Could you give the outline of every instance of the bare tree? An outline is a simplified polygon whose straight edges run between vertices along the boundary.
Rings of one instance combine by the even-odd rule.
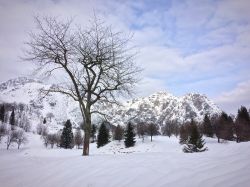
[[[113,138],[115,140],[121,141],[123,139],[124,133],[124,129],[119,125],[118,124],[115,128]]]
[[[10,145],[15,142],[17,141],[18,133],[18,131],[16,130],[12,130],[8,129],[8,131],[6,135],[7,135],[7,141],[6,142],[7,146],[7,150],[8,150]]]
[[[159,131],[159,126],[158,125],[153,123],[149,123],[147,126],[147,132],[149,136],[150,134],[151,140],[152,143],[152,136],[157,135],[159,133],[158,129]]]
[[[74,136],[75,146],[76,144],[78,149],[79,149],[83,142],[83,137],[81,131],[80,127],[79,129],[78,127],[77,129]]]
[[[162,131],[163,135],[169,136],[170,137],[174,134],[176,134],[178,128],[178,124],[174,121],[170,121],[166,122],[166,124],[162,127]]]
[[[62,132],[60,129],[56,134],[56,146],[59,147],[60,147],[61,140],[61,136]]]
[[[138,75],[141,70],[134,63],[134,53],[130,45],[130,36],[126,37],[122,32],[113,32],[111,27],[106,25],[95,17],[91,23],[90,27],[85,29],[79,28],[75,30],[72,26],[72,20],[66,22],[60,21],[55,18],[45,17],[44,19],[36,18],[36,22],[38,26],[38,32],[30,34],[30,40],[26,44],[30,47],[27,51],[25,59],[38,64],[40,70],[48,76],[60,70],[60,77],[64,77],[65,82],[52,87],[46,91],[46,93],[55,92],[61,93],[66,95],[78,102],[84,123],[84,144],[83,155],[89,155],[89,146],[91,130],[91,117],[93,113],[103,114],[102,112],[95,109],[94,106],[106,103],[117,103],[117,96],[131,95],[133,88],[138,81]]]
[[[37,134],[42,135],[48,134],[48,129],[46,125],[39,123],[36,128],[37,132]]]
[[[25,131],[22,129],[18,129],[16,133],[17,133],[16,136],[16,142],[18,146],[18,150],[19,149],[21,145],[27,143],[28,141],[27,137],[26,136]]]
[[[137,133],[140,139],[141,136],[143,142],[144,142],[144,138],[147,133],[147,127],[146,123],[142,122],[141,122],[139,123],[138,123],[136,127],[137,127]]]
[[[57,142],[57,134],[48,134],[47,137],[47,141],[49,145],[50,143],[52,150],[54,146]]]

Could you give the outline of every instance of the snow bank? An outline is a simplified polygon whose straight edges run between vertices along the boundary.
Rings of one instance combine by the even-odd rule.
[[[4,187],[21,187],[19,186],[32,187],[56,186],[65,187],[105,187],[149,187],[153,186],[157,187],[186,186],[198,187],[215,186],[236,186],[247,187],[250,183],[250,150],[250,143],[239,143],[231,142],[220,144],[216,143],[216,139],[206,139],[209,151],[201,153],[186,154],[181,151],[181,147],[178,143],[178,139],[165,137],[155,137],[151,143],[147,138],[143,144],[141,139],[137,141],[136,146],[129,149],[125,149],[122,142],[121,143],[114,141],[99,149],[96,148],[96,144],[91,144],[90,157],[81,157],[82,150],[48,149],[43,148],[39,135],[29,134],[31,142],[18,151],[13,146],[9,152],[2,148],[0,150],[0,184]]]

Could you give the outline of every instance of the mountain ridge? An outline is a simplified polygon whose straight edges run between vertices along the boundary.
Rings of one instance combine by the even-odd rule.
[[[199,122],[202,121],[205,114],[211,115],[217,115],[221,113],[221,109],[203,94],[195,93],[189,93],[179,97],[165,91],[159,91],[152,94],[147,97],[135,98],[125,102],[120,106],[109,105],[105,106],[98,106],[99,110],[103,111],[108,115],[107,119],[112,123],[116,125],[125,125],[128,121],[137,122],[143,121],[156,123],[162,125],[169,121],[177,121],[178,123],[182,123],[188,121],[192,118]],[[64,95],[57,93],[50,94],[42,99],[39,90],[41,89],[48,88],[53,85],[46,84],[36,79],[32,79],[25,77],[19,77],[21,78],[12,79],[0,84],[0,101],[11,103],[15,102],[18,103],[23,103],[27,105],[38,114],[37,117],[42,119],[50,113],[53,113],[55,123],[60,123],[68,118],[77,124],[81,123],[82,120],[80,112],[78,108],[78,104],[71,99]]]

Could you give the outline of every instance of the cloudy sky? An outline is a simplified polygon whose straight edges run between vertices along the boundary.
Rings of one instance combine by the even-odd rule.
[[[35,28],[33,17],[37,15],[54,15],[63,18],[73,17],[76,23],[84,26],[93,15],[93,10],[101,18],[114,27],[126,32],[134,33],[133,41],[139,50],[136,61],[144,69],[142,82],[138,92],[138,96],[145,96],[160,90],[168,91],[178,96],[191,92],[197,92],[205,94],[212,99],[225,111],[234,113],[241,104],[250,107],[250,0],[244,0],[146,0],[123,0],[95,0],[91,1],[81,0],[0,0],[0,82],[19,76],[30,75],[32,71],[32,65],[21,61],[23,43],[27,38],[27,32]]]

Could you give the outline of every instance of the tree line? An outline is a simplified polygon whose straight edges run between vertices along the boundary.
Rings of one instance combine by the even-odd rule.
[[[0,141],[1,143],[2,138],[6,137],[6,148],[9,149],[9,147],[14,143],[18,144],[17,145],[18,150],[19,149],[21,145],[27,143],[28,141],[27,137],[26,136],[26,132],[29,132],[31,128],[31,125],[28,119],[24,113],[24,111],[25,105],[21,104],[17,105],[13,105],[6,103],[0,105]]]

